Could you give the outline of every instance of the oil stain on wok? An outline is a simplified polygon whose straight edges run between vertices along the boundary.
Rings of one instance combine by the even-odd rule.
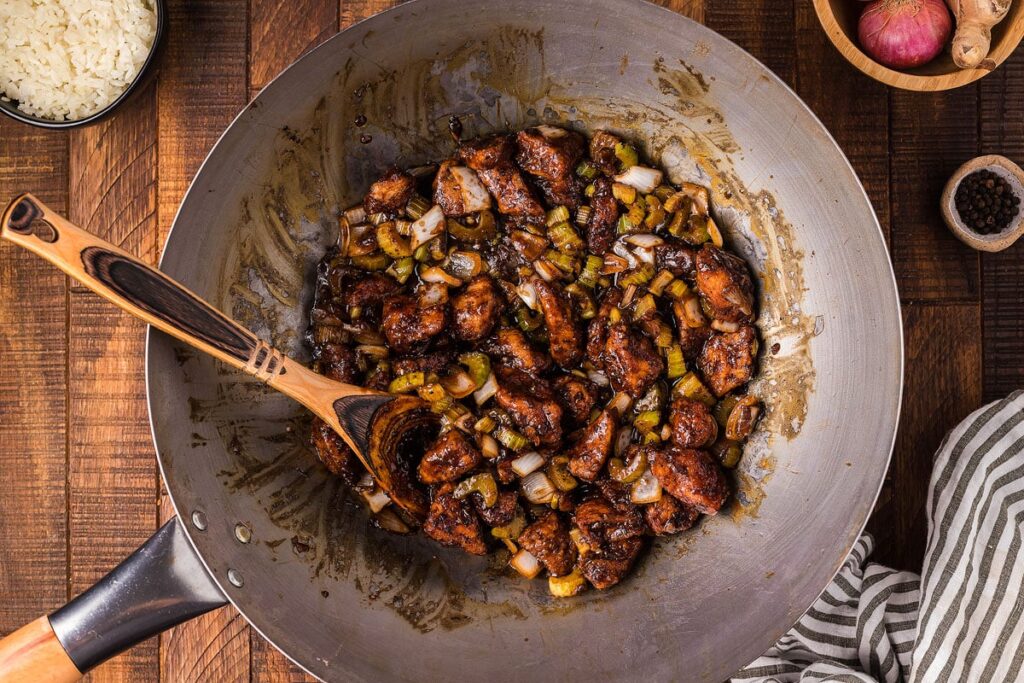
[[[579,96],[570,84],[553,84],[544,74],[544,33],[507,28],[396,73],[382,69],[374,79],[357,81],[355,58],[339,71],[335,87],[309,114],[306,125],[281,129],[273,165],[259,191],[246,196],[235,228],[239,258],[222,266],[219,305],[259,334],[300,360],[307,357],[300,339],[310,295],[311,269],[335,232],[339,210],[359,198],[374,176],[390,163],[409,166],[446,157],[453,147],[449,117],[458,116],[465,137],[547,121],[583,130],[610,128],[645,146],[645,153],[667,170],[673,182],[693,181],[710,187],[718,219],[735,249],[744,255],[760,275],[760,329],[769,353],[762,353],[761,374],[752,387],[768,409],[744,456],[733,517],[755,515],[773,470],[772,439],[795,437],[802,428],[815,378],[809,347],[816,318],[801,308],[804,285],[796,233],[769,192],[748,190],[733,169],[731,157],[743,153],[714,103],[714,86],[686,61],[609,55],[625,72],[647,80],[662,97],[642,107],[619,100]],[[280,536],[264,540],[273,553],[309,564],[311,577],[353,582],[369,606],[385,606],[420,631],[457,628],[475,619],[522,618],[531,607],[554,615],[612,598],[600,595],[555,605],[540,591],[516,593],[499,561],[469,590],[465,580],[481,568],[459,571],[464,555],[451,562],[421,538],[395,536],[371,527],[363,509],[345,484],[332,478],[306,446],[307,418],[256,383],[224,371],[213,399],[192,402],[192,419],[212,426],[232,455],[232,464],[219,475],[230,490],[245,490],[259,499]],[[227,407],[242,401],[285,404],[262,412],[293,417],[275,420],[241,420]],[[488,582],[505,581],[500,594],[510,599],[498,603],[487,602]],[[701,537],[690,534],[673,544],[681,554]],[[643,583],[635,577],[623,589]]]

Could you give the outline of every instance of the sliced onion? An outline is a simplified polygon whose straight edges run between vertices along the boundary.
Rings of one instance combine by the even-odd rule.
[[[535,578],[541,572],[541,565],[538,559],[530,553],[524,549],[520,549],[510,560],[510,565],[519,573],[526,578],[531,579]]]
[[[378,526],[387,531],[398,534],[409,534],[411,530],[392,509],[382,509],[374,518]]]
[[[479,407],[485,403],[496,394],[498,387],[495,375],[492,372],[482,386],[477,390],[473,394],[475,402]]]
[[[491,208],[491,197],[475,172],[471,168],[459,166],[448,169],[458,185],[465,213],[472,213]]]
[[[609,385],[609,380],[605,374],[596,370],[591,370],[586,372],[588,379],[601,387]]]
[[[637,285],[631,284],[626,287],[620,303],[620,307],[628,307],[633,301],[638,291]]]
[[[364,492],[370,492],[376,485],[372,477],[368,472],[364,472],[364,473],[355,485],[354,487],[357,491]]]
[[[629,235],[624,238],[626,242],[645,249],[652,249],[657,246],[664,244],[664,239],[654,234],[644,233],[642,234],[635,234]]]
[[[511,467],[515,473],[521,477],[525,477],[537,470],[545,464],[545,460],[543,456],[536,452],[530,452],[520,456],[511,462]]]
[[[453,286],[460,286],[463,281],[446,272],[442,268],[435,266],[430,266],[419,269],[419,276],[424,282],[433,283],[444,283]]]
[[[516,250],[522,257],[528,261],[533,261],[540,257],[550,245],[549,240],[542,236],[533,234],[524,230],[513,230],[509,236]]]
[[[478,434],[478,441],[482,455],[488,459],[492,459],[497,458],[500,453],[499,443],[490,434]]]
[[[614,453],[616,457],[621,456],[631,443],[632,437],[632,426],[625,426],[618,431],[614,445]]]
[[[710,203],[708,189],[704,186],[688,182],[684,182],[681,186],[681,191],[689,197],[702,215],[708,215]]]
[[[426,282],[419,289],[419,302],[421,307],[427,307],[445,303],[449,300],[448,291],[448,285],[445,283],[440,283]]]
[[[738,331],[740,327],[739,323],[723,321],[715,319],[710,324],[711,328],[721,332],[729,333],[733,333]]]
[[[467,280],[479,274],[483,268],[483,261],[479,253],[467,251],[452,251],[448,256],[445,266],[445,270],[452,275],[463,280]]]
[[[363,204],[358,204],[344,211],[343,215],[350,225],[357,225],[367,221],[367,215]]]
[[[614,180],[632,187],[645,194],[650,193],[661,183],[664,174],[659,170],[638,165],[634,165],[629,168],[622,174],[615,176]]]
[[[568,133],[565,129],[558,127],[545,124],[541,124],[535,128],[546,140],[553,140],[565,137]]]
[[[373,513],[378,513],[391,502],[390,497],[382,490],[376,487],[371,491],[362,493],[364,499],[367,503]]]
[[[536,311],[539,310],[538,297],[536,289],[532,283],[528,281],[523,281],[515,289],[516,293],[529,309]]]
[[[630,395],[624,392],[618,392],[608,404],[608,408],[617,412],[620,416],[623,415],[628,411],[632,404],[633,399]]]
[[[537,504],[545,504],[549,503],[552,497],[556,493],[556,489],[553,484],[544,472],[535,471],[522,479],[521,484],[521,490],[524,496],[531,502]]]
[[[382,360],[388,357],[389,353],[388,347],[383,345],[358,345],[354,348],[357,352],[373,358],[377,360]]]
[[[548,282],[561,278],[561,271],[553,264],[545,259],[540,259],[533,262],[534,269],[541,278]]]
[[[618,240],[612,245],[612,251],[617,255],[625,259],[630,269],[636,268],[639,263],[637,257],[628,247],[624,241]]]
[[[629,267],[629,262],[624,258],[612,253],[605,255],[603,265],[600,272],[604,275],[608,275],[626,271]]]
[[[662,426],[660,436],[662,441],[667,441],[671,438],[672,430],[671,426],[668,422]]]
[[[414,249],[423,244],[440,235],[444,230],[446,224],[444,215],[440,206],[434,205],[422,216],[410,225],[411,240],[410,247]]]
[[[631,494],[631,501],[636,504],[645,504],[657,502],[661,499],[663,494],[661,485],[659,481],[653,474],[650,469],[646,469],[637,481],[632,485]]]
[[[343,324],[342,329],[352,334],[355,340],[360,344],[379,345],[385,344],[385,338],[378,332],[363,324],[357,325]]]
[[[681,302],[677,302],[674,306],[678,307],[678,311],[689,328],[697,328],[704,327],[707,323],[702,311],[699,300],[696,296],[690,296]]]
[[[348,256],[351,242],[351,223],[343,216],[338,220],[339,228],[339,234],[337,246],[339,255],[344,256]]]
[[[636,247],[633,251],[638,261],[649,264],[654,265],[656,264],[656,259],[655,250],[652,248],[644,248]]]
[[[463,398],[474,392],[476,388],[476,384],[472,377],[465,370],[460,370],[451,375],[441,378],[440,383],[450,395],[458,399]]]

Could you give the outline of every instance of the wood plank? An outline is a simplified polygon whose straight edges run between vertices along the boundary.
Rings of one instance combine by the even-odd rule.
[[[795,8],[793,0],[706,0],[704,11],[704,20],[706,25],[733,41],[749,52],[790,85],[794,85],[796,76]]]
[[[886,491],[867,529],[876,536],[877,548],[872,560],[899,569],[920,571],[927,535],[925,506],[934,453],[947,432],[979,406],[982,394],[982,357],[980,336],[980,306],[975,304],[910,304],[904,306],[903,315],[906,346],[906,372],[902,415]]]
[[[705,4],[714,0],[653,0],[655,3],[672,10],[697,21],[703,23],[705,19],[704,10]]]
[[[955,238],[945,225],[939,211],[939,199],[943,186],[957,167],[978,153],[978,136],[977,85],[972,85],[949,92],[926,94],[892,90],[891,101],[891,167],[892,257],[903,301],[978,302],[980,295],[980,274],[978,254]]]
[[[986,401],[996,400],[1024,386],[1024,273],[1024,241],[1019,241],[1014,246],[1002,252],[982,255],[983,332],[984,348],[984,395]],[[1001,68],[981,81],[980,131],[983,154],[1002,154],[1024,165],[1024,118],[1020,114],[1019,103],[1024,101],[1024,51],[1018,51]]]
[[[828,128],[852,164],[868,193],[887,239],[890,231],[889,178],[889,91],[885,86],[862,74],[849,64],[834,47],[821,28],[811,0],[796,0],[796,74],[797,92]]]
[[[71,375],[69,421],[69,488],[70,590],[76,595],[102,576],[147,538],[157,528],[157,474],[146,409],[143,371],[144,327],[89,292],[73,291],[69,298],[69,370]],[[156,163],[156,86],[155,81],[106,121],[71,133],[69,161],[70,183],[69,214],[73,222],[151,262],[156,262]],[[92,681],[117,682],[157,680],[159,668],[157,642],[153,639],[97,668],[89,677]]]
[[[338,31],[339,15],[339,0],[250,0],[250,46],[249,89],[250,97],[254,97],[264,86],[297,58]]]
[[[205,157],[222,132],[247,101],[247,80],[248,0],[223,0],[217,3],[196,3],[185,0],[172,0],[168,5],[168,39],[162,64],[159,88],[158,178],[158,244],[163,245],[185,191]],[[226,607],[174,628],[160,637],[160,676],[163,681],[250,681],[250,638],[248,625],[233,607]],[[161,486],[161,524],[175,513],[165,491]]]
[[[7,244],[0,247],[0,445],[0,586],[0,634],[6,634],[63,604],[67,600],[66,445],[67,377],[67,280],[63,274],[23,249]],[[0,120],[0,203],[4,204],[18,192],[30,190],[59,212],[67,209],[67,135],[22,125],[6,117]]]

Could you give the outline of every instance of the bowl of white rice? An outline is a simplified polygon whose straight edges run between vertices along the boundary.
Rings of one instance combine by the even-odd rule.
[[[130,96],[144,80],[156,56],[163,32],[165,9],[163,0],[0,0],[0,111],[22,122],[49,128],[69,128],[91,123],[107,115]]]

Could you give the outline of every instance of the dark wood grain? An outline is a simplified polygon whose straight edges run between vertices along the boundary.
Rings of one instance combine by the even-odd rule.
[[[903,413],[883,502],[867,527],[877,538],[876,561],[896,567],[919,571],[926,541],[927,521],[924,512],[933,455],[946,433],[981,404],[982,392],[982,364],[981,341],[977,333],[980,327],[980,306],[973,304],[912,304],[904,306],[903,316],[906,339],[907,368],[905,381]]]
[[[794,0],[704,0],[704,24],[735,42],[765,64],[791,86],[795,83],[797,65],[796,50]]]
[[[297,58],[338,31],[339,0],[291,0],[285,3],[278,0],[250,0],[250,54],[249,85],[250,97],[254,95]]]
[[[949,92],[928,94],[893,91],[891,97],[891,202],[893,239],[891,253],[904,301],[978,302],[980,295],[979,254],[957,240],[944,224],[939,211],[939,198],[946,181],[955,169],[978,153],[977,86],[973,85]]]
[[[75,290],[69,297],[69,332],[68,367],[73,378],[69,392],[69,505],[70,587],[73,594],[81,592],[126,557],[157,528],[157,482],[155,455],[148,426],[143,369],[145,327],[89,292]],[[79,226],[122,247],[151,264],[157,260],[156,190],[157,166],[157,95],[155,82],[116,113],[97,125],[74,131],[70,138],[69,171],[69,219]],[[97,668],[90,676],[94,681],[129,682],[157,679],[159,672],[157,644],[154,638]]]
[[[982,255],[983,334],[984,346],[984,400],[996,400],[1017,389],[1024,388],[1024,241],[1018,241],[1014,246],[1002,252]],[[1020,110],[1024,99],[1024,51],[1018,51],[997,71],[981,82],[980,123],[982,154],[999,153],[1024,165],[1024,116]]]
[[[54,609],[67,599],[66,451],[67,371],[66,277],[55,269],[42,267],[36,256],[8,244],[0,249],[0,502],[0,634],[8,634],[39,615]],[[59,211],[67,211],[67,136],[26,127],[6,118],[0,121],[0,203],[27,189],[39,190],[41,197]]]

